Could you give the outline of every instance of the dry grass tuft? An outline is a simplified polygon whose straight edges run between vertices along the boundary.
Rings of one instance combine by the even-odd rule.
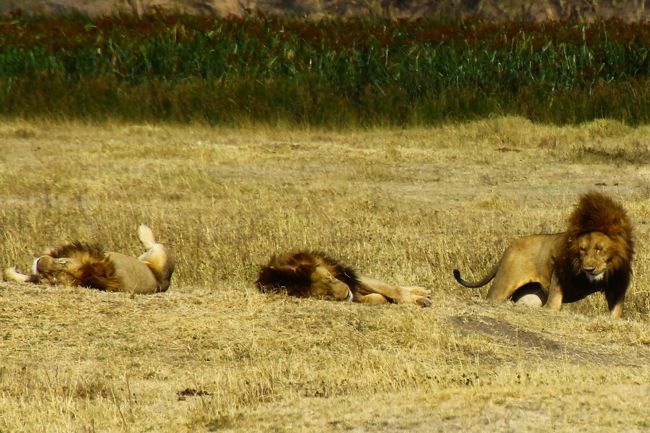
[[[136,226],[145,221],[176,254],[177,268],[169,293],[141,297],[58,287],[0,285],[0,354],[0,431],[22,432],[117,431],[378,431],[574,431],[576,424],[597,432],[648,430],[650,332],[647,251],[650,204],[650,172],[646,164],[648,127],[632,129],[607,120],[572,128],[541,126],[512,117],[427,129],[344,131],[244,128],[237,130],[148,125],[0,122],[0,176],[5,202],[0,211],[0,263],[27,268],[35,254],[48,245],[78,239],[100,242],[108,249],[139,254]],[[513,238],[529,233],[561,230],[578,194],[593,188],[608,192],[624,204],[636,226],[637,257],[623,321],[609,320],[603,298],[597,294],[558,313],[509,305],[493,306],[481,300],[485,290],[464,289],[453,282],[451,268],[461,267],[470,279],[483,274]],[[393,305],[378,307],[258,294],[252,286],[257,269],[272,253],[292,247],[326,250],[368,275],[399,283],[412,283],[433,288],[435,301],[432,310]]]

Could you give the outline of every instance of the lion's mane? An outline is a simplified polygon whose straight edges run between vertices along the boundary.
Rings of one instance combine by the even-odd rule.
[[[559,279],[563,282],[565,287],[578,287],[586,284],[579,277],[581,269],[579,244],[577,241],[581,236],[594,232],[604,233],[612,242],[613,248],[608,266],[605,285],[601,290],[608,292],[623,292],[627,289],[632,271],[631,265],[634,254],[634,246],[632,225],[623,207],[609,197],[599,192],[590,192],[581,196],[580,201],[568,220],[568,227],[565,238],[565,246],[557,262]],[[581,294],[579,289],[576,293],[565,293],[565,303],[579,298]]]
[[[72,279],[71,284],[75,286],[79,286],[93,288],[100,290],[116,291],[120,286],[120,282],[114,265],[107,257],[102,248],[99,245],[76,241],[71,243],[63,245],[53,248],[48,251],[48,255],[54,258],[70,258],[75,260],[78,265],[73,271],[71,275]]]
[[[312,282],[311,276],[318,266],[326,266],[333,276],[346,284],[353,291],[361,286],[356,272],[351,268],[342,264],[326,254],[318,251],[292,251],[281,255],[273,255],[267,265],[261,267],[258,274],[256,285],[260,291],[265,293],[284,292],[291,296],[304,297],[308,296]]]

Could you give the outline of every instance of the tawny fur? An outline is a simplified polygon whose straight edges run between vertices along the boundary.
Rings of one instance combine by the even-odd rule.
[[[109,260],[100,246],[79,241],[49,249],[47,255],[41,257],[35,264],[38,271],[32,274],[32,278],[36,283],[57,284],[85,287],[109,291],[119,291],[120,283],[113,263]],[[54,266],[45,266],[45,262],[56,262],[56,259],[65,259],[72,259],[76,266],[67,266],[65,272],[54,272]]]
[[[599,192],[590,192],[581,196],[578,204],[569,218],[567,232],[554,234],[527,236],[516,241],[507,249],[500,261],[485,278],[475,283],[463,281],[458,270],[454,270],[454,276],[458,282],[467,287],[481,287],[494,278],[494,282],[488,293],[488,299],[499,302],[524,296],[530,301],[532,295],[537,295],[543,304],[552,309],[560,309],[562,303],[575,302],[595,292],[604,292],[612,317],[620,317],[626,292],[631,278],[634,246],[632,225],[623,207],[606,195]]]
[[[623,207],[604,194],[596,192],[591,192],[582,196],[578,206],[570,216],[568,228],[564,238],[566,242],[557,255],[557,270],[560,286],[574,288],[564,294],[564,302],[572,302],[582,299],[586,296],[597,291],[602,291],[608,299],[623,298],[627,290],[632,275],[632,262],[634,254],[634,245],[632,225]],[[607,271],[606,280],[601,283],[593,283],[585,282],[582,276],[582,264],[580,248],[580,238],[591,233],[601,233],[609,238],[612,250],[607,261]]]
[[[29,275],[20,273],[14,268],[5,269],[4,278],[11,281],[86,287],[113,292],[152,293],[167,291],[174,268],[174,260],[169,251],[161,244],[156,242],[151,229],[145,225],[138,227],[138,236],[146,250],[140,257],[134,257],[114,252],[104,252],[100,246],[83,242],[74,242],[49,249],[34,261],[33,272]]]
[[[290,251],[282,254],[272,256],[267,265],[261,267],[256,281],[256,285],[260,291],[267,293],[284,292],[291,296],[302,297],[331,298],[338,300],[344,300],[367,303],[407,303],[430,307],[430,290],[418,287],[395,286],[376,280],[358,275],[355,270],[324,253],[316,251]]]

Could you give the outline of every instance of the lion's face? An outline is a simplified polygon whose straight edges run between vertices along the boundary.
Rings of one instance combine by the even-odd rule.
[[[315,297],[332,297],[337,300],[346,300],[351,301],[353,296],[352,292],[347,284],[336,278],[326,267],[321,265],[322,266],[317,266],[311,275],[311,295]]]
[[[32,270],[33,274],[38,276],[41,281],[52,284],[72,285],[75,280],[74,270],[71,268],[72,258],[57,258],[45,255],[40,257],[36,258],[32,266]]]
[[[576,258],[579,263],[575,263],[577,270],[582,273],[592,282],[603,281],[608,276],[608,272],[611,267],[613,258],[616,254],[616,246],[613,240],[605,234],[598,232],[591,232],[581,236],[575,241],[578,253]]]

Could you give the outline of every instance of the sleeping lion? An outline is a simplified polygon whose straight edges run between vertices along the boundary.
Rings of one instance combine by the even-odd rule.
[[[4,280],[27,283],[74,286],[86,287],[113,292],[124,292],[140,294],[148,294],[166,291],[169,287],[174,267],[173,257],[167,248],[155,240],[152,230],[147,225],[139,225],[138,236],[146,251],[138,258],[115,252],[104,252],[99,246],[81,242],[75,242],[48,249],[43,255],[35,259],[32,266],[32,273],[28,275],[18,272],[15,267],[5,268],[4,273]]]
[[[313,251],[291,251],[272,256],[268,264],[260,268],[256,284],[260,291],[266,293],[283,292],[291,296],[323,298],[343,301],[376,304],[396,303],[411,304],[427,307],[431,306],[431,291],[425,288],[414,286],[400,286],[389,284],[379,280],[359,275],[351,268],[342,264],[336,260],[321,252]]]

